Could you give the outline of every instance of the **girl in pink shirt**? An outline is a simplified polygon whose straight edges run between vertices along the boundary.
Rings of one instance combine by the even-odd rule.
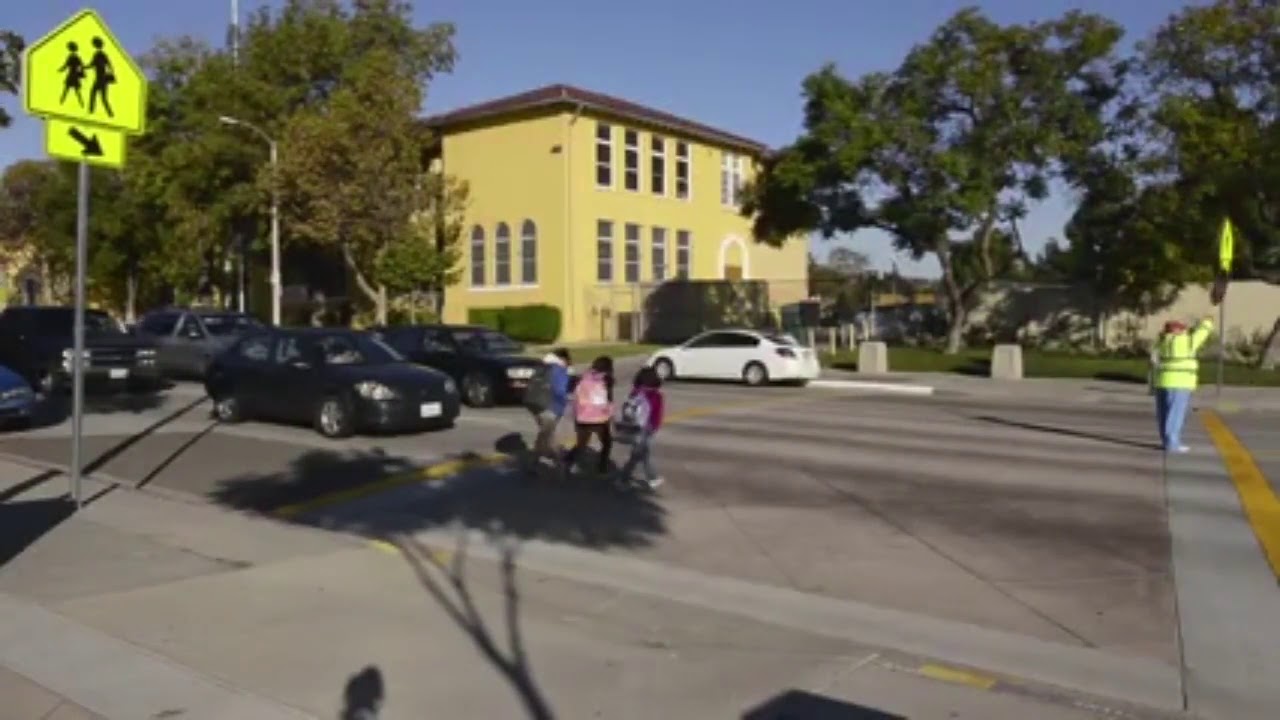
[[[644,471],[643,483],[650,491],[663,484],[664,480],[653,467],[651,457],[653,439],[662,425],[664,410],[664,397],[661,391],[661,379],[653,368],[645,367],[637,374],[634,386],[629,396],[619,409],[614,422],[614,436],[617,441],[632,446],[630,457],[620,471],[616,483],[624,489],[632,486],[632,476],[638,465]]]

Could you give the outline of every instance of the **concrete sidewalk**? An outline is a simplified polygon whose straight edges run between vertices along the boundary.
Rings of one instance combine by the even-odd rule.
[[[742,615],[736,608],[678,601],[527,565],[520,546],[501,543],[472,548],[440,534],[433,549],[406,538],[399,548],[230,512],[195,502],[90,484],[85,495],[97,499],[73,515],[61,510],[38,515],[16,545],[8,535],[0,573],[0,667],[24,679],[23,691],[67,716],[127,720],[162,717],[220,720],[333,717],[340,711],[381,707],[381,720],[433,717],[635,718],[668,717],[778,718],[822,709],[852,717],[1081,720],[1097,715],[1078,699],[868,647],[846,636]],[[65,480],[0,462],[0,486],[10,518],[61,504]],[[566,556],[582,570],[609,566],[606,555],[578,549]],[[1108,705],[1117,718],[1165,717]],[[745,584],[738,592],[762,593]]]

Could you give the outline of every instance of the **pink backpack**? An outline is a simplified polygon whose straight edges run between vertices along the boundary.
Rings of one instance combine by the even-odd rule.
[[[595,424],[608,423],[612,416],[612,407],[609,401],[606,381],[603,374],[595,371],[588,371],[579,382],[575,391],[575,421],[579,423]]]

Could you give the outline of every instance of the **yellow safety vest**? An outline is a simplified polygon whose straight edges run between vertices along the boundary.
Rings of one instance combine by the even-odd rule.
[[[1198,386],[1199,366],[1197,355],[1201,347],[1207,339],[1212,327],[1208,323],[1202,322],[1189,332],[1165,335],[1159,340],[1158,357],[1158,366],[1156,370],[1155,387],[1162,389],[1195,390]]]

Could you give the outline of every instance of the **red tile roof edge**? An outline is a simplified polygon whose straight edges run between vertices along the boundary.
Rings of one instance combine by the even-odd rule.
[[[619,98],[563,84],[556,84],[467,106],[425,118],[424,122],[431,127],[444,127],[508,114],[530,109],[563,105],[580,105],[586,108],[663,127],[676,132],[737,149],[744,149],[763,156],[769,154],[769,147],[763,143]]]

